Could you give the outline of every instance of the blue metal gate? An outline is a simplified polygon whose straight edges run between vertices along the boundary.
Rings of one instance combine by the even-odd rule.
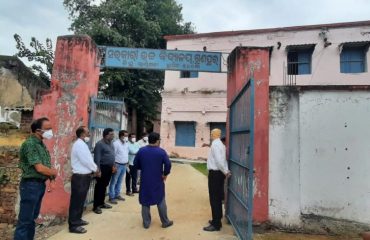
[[[254,142],[254,80],[250,79],[246,85],[235,98],[232,102],[230,108],[230,117],[229,128],[230,132],[229,139],[229,146],[230,150],[229,155],[229,168],[232,174],[228,183],[227,197],[226,216],[234,228],[239,238],[243,240],[252,240],[252,220],[253,198],[253,182],[254,148],[253,150]]]
[[[89,145],[92,150],[95,146],[95,145],[102,137],[103,130],[106,128],[111,128],[115,131],[115,135],[118,136],[118,131],[121,131],[123,113],[125,112],[125,106],[123,101],[119,101],[106,99],[101,99],[93,97],[90,102],[90,107],[89,128],[91,137]],[[91,183],[85,203],[85,205],[91,203],[93,200],[94,191],[95,183],[95,179]]]

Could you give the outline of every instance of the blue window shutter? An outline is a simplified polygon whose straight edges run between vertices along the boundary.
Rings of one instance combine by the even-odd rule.
[[[194,147],[195,145],[195,123],[193,122],[175,122],[176,134],[175,146],[183,146]]]
[[[358,73],[365,72],[365,51],[363,47],[346,47],[348,48],[343,48],[340,57],[340,72],[343,73]]]
[[[197,72],[192,71],[191,73],[190,71],[190,78],[198,78],[199,73]]]
[[[298,68],[298,75],[306,74],[310,74],[311,72],[310,70],[311,54],[310,52],[299,52],[298,55],[298,63],[299,61]]]

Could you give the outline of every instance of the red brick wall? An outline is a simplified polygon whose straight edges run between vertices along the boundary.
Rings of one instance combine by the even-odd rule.
[[[58,170],[58,176],[56,182],[56,190],[45,194],[41,210],[41,218],[51,221],[56,217],[66,218],[69,205],[69,194],[66,187],[69,183],[71,174],[71,169],[69,161],[70,153],[70,148],[74,138],[77,127],[81,125],[87,126],[88,122],[88,108],[90,96],[97,95],[100,67],[100,62],[98,58],[98,51],[97,47],[90,37],[85,35],[77,36],[59,36],[57,41],[50,92],[42,97],[41,102],[34,109],[34,118],[47,117],[51,120],[54,134],[54,138],[45,142],[51,154],[53,167]]]

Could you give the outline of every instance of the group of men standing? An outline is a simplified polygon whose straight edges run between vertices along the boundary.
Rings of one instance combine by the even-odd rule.
[[[92,178],[96,178],[94,193],[93,211],[97,214],[101,214],[103,209],[113,208],[105,200],[108,184],[109,186],[109,203],[114,204],[125,200],[121,193],[123,179],[126,173],[126,193],[129,197],[139,192],[139,202],[142,207],[143,228],[149,228],[151,223],[150,206],[157,205],[162,227],[166,228],[173,225],[173,221],[169,220],[167,213],[167,207],[165,197],[165,182],[171,170],[171,163],[165,150],[160,147],[160,135],[154,132],[144,136],[142,140],[136,143],[136,136],[124,130],[119,131],[118,139],[114,141],[114,130],[110,128],[104,129],[102,139],[96,143],[93,157],[87,144],[90,140],[90,133],[87,127],[82,126],[76,129],[76,140],[73,144],[71,151],[71,165],[72,169],[70,202],[68,222],[70,233],[86,233],[84,226],[90,224],[81,218],[87,194]],[[19,165],[22,171],[20,187],[20,209],[17,226],[14,236],[15,240],[33,239],[35,232],[35,221],[40,213],[41,202],[45,192],[45,181],[50,180],[51,190],[57,176],[57,171],[51,165],[49,152],[43,142],[44,139],[51,139],[53,135],[51,124],[47,118],[41,118],[34,121],[31,125],[32,134],[22,145],[20,151],[20,161]],[[212,144],[208,158],[207,167],[209,171],[208,179],[209,195],[212,214],[212,218],[209,222],[209,226],[202,228],[206,231],[219,231],[222,226],[221,222],[222,216],[222,203],[224,192],[224,179],[230,175],[226,160],[226,153],[225,146],[221,140],[221,133],[220,129],[213,129],[211,133]],[[138,169],[141,173],[140,191],[137,190],[137,173]]]

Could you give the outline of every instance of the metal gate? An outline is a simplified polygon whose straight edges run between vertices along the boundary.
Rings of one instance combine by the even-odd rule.
[[[252,240],[252,221],[253,199],[253,185],[254,145],[254,80],[250,79],[232,102],[230,108],[230,117],[229,128],[230,132],[229,139],[230,147],[229,158],[229,168],[232,174],[228,182],[226,216],[234,228],[239,238],[243,240]]]
[[[104,128],[111,128],[115,131],[115,135],[118,136],[118,131],[122,130],[122,118],[125,111],[125,105],[123,101],[112,100],[106,99],[101,99],[93,97],[90,102],[90,108],[89,127],[91,138],[89,144],[90,149],[92,150],[97,142],[102,139],[103,135]],[[95,179],[91,183],[85,203],[85,205],[91,203],[93,200],[94,191],[95,183]]]

